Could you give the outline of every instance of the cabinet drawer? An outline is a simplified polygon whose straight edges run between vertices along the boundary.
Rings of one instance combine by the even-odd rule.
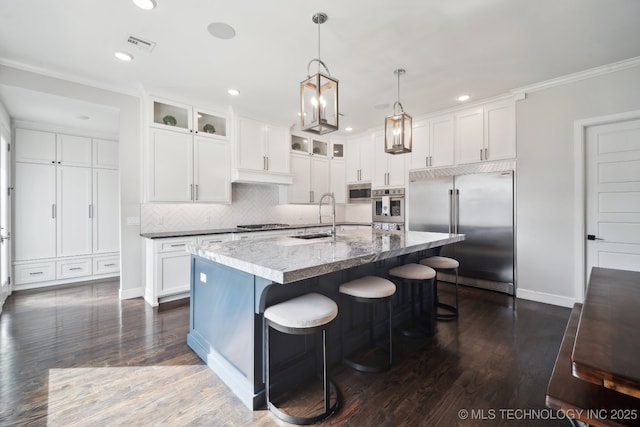
[[[102,274],[116,273],[120,271],[119,256],[112,256],[110,257],[106,257],[94,258],[93,263],[93,274],[97,275]]]
[[[45,262],[41,263],[15,265],[14,269],[16,280],[16,285],[48,281],[55,280],[55,262]]]
[[[90,258],[82,259],[57,261],[57,269],[56,278],[61,279],[75,277],[88,276],[92,274],[92,263]]]
[[[226,242],[233,240],[233,234],[218,234],[216,235],[210,235],[202,236],[198,237],[197,243],[205,245]]]
[[[193,237],[188,239],[178,239],[164,240],[157,243],[157,248],[158,252],[184,252],[186,249],[186,245],[194,242],[195,240]]]

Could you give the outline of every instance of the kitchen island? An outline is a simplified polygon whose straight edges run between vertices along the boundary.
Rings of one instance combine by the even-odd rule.
[[[280,236],[252,241],[235,241],[209,245],[188,245],[186,250],[192,254],[191,271],[191,295],[190,332],[187,339],[188,344],[249,408],[256,409],[264,404],[263,357],[263,313],[267,306],[310,292],[319,292],[339,301],[338,287],[343,282],[369,274],[385,276],[389,268],[427,254],[443,246],[464,240],[464,235],[425,232],[368,230],[342,232],[335,236],[320,236],[316,238],[284,237]],[[274,339],[272,360],[290,369],[292,377],[304,371],[304,367],[294,361],[312,342],[288,341],[286,336]],[[329,361],[336,362],[340,359],[339,321],[330,327]],[[394,323],[404,321],[405,312],[397,311]],[[357,337],[349,340],[350,346],[358,346],[361,341]]]

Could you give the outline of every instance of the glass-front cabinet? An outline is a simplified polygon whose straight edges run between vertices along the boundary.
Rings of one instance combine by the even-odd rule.
[[[202,109],[185,104],[181,104],[156,98],[151,99],[151,111],[152,115],[151,120],[152,126],[169,130],[187,132],[207,136],[222,138],[227,138],[227,118],[221,114],[206,111]]]
[[[344,159],[344,144],[340,143],[333,142],[332,145],[332,156],[331,154],[332,159]]]
[[[330,144],[325,141],[316,139],[309,135],[301,133],[299,134],[291,134],[291,152],[298,154],[306,154],[327,157],[329,157],[330,151]]]

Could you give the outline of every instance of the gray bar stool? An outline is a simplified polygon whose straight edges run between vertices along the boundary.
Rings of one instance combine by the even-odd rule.
[[[428,266],[434,269],[437,273],[441,272],[450,271],[455,273],[455,306],[443,303],[438,300],[437,289],[437,284],[436,287],[436,302],[437,306],[449,312],[447,313],[437,313],[437,320],[452,320],[458,318],[458,274],[459,262],[452,258],[437,256],[433,256],[420,260],[420,264]]]
[[[374,327],[373,320],[373,304],[380,303],[387,303],[389,335],[388,340],[388,363],[377,365],[359,363],[348,357],[343,357],[343,362],[354,369],[363,372],[373,373],[386,371],[391,367],[393,359],[392,324],[392,311],[391,300],[396,291],[396,287],[394,283],[386,279],[375,276],[366,276],[342,284],[339,289],[340,293],[342,297],[354,302],[368,304],[369,323],[369,341],[371,345],[375,345]],[[341,333],[342,347],[344,352],[344,329]]]
[[[416,288],[418,288],[420,295],[422,295],[422,287],[426,288],[429,307],[428,313],[424,313],[423,306],[423,300],[421,297],[419,302],[421,315],[426,315],[425,326],[416,330],[415,326],[410,329],[401,330],[402,334],[408,336],[432,336],[435,330],[436,317],[435,280],[436,272],[431,268],[421,264],[413,263],[409,263],[391,269],[388,274],[392,277],[411,286],[411,320],[413,325],[416,326],[415,299]]]
[[[339,404],[339,393],[334,383],[328,377],[327,358],[326,333],[328,325],[337,317],[338,307],[332,299],[316,293],[309,293],[269,307],[264,311],[265,327],[265,347],[266,381],[265,387],[267,408],[279,418],[287,422],[297,424],[311,424],[326,418],[335,412]],[[322,413],[308,417],[298,416],[285,413],[272,402],[270,392],[271,387],[270,354],[269,341],[270,327],[285,334],[304,335],[322,333],[322,349],[323,365],[322,370],[324,394],[324,406]],[[331,393],[335,394],[335,402],[331,404]]]

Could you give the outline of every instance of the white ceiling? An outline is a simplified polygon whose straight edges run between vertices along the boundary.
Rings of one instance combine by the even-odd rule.
[[[396,79],[392,70],[401,67],[408,71],[402,79],[400,99],[406,112],[415,116],[455,106],[458,94],[469,93],[476,100],[504,94],[515,88],[618,61],[640,56],[640,0],[403,0],[394,2],[379,0],[356,1],[250,0],[241,1],[193,0],[157,0],[157,9],[143,12],[129,0],[90,1],[82,0],[0,0],[0,62],[136,94],[142,88],[149,93],[206,106],[230,106],[240,112],[289,126],[297,122],[299,84],[307,75],[307,62],[317,56],[317,27],[310,19],[315,12],[325,12],[330,19],[321,27],[322,59],[340,83],[341,128],[352,126],[355,132],[382,125],[396,98]],[[213,38],[206,30],[210,22],[225,22],[234,28],[237,36],[229,41]],[[29,108],[17,105],[24,99],[5,87],[0,92],[0,98],[11,113],[28,114]],[[129,34],[158,43],[151,54],[127,45],[126,39]],[[128,50],[136,58],[130,63],[119,62],[112,54],[117,50]],[[242,92],[235,99],[227,94],[228,87]],[[385,103],[387,108],[374,108]]]

